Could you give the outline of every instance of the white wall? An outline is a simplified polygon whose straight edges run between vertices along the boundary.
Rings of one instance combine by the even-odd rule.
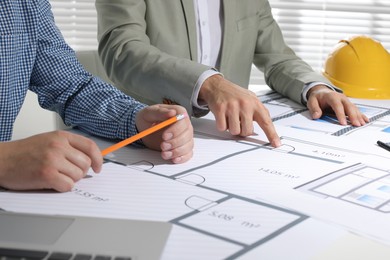
[[[24,138],[36,134],[44,132],[56,130],[65,128],[59,116],[55,113],[44,109],[39,106],[37,99],[36,94],[30,91],[28,91],[27,95],[21,110],[17,118],[14,126],[14,130],[12,139],[14,140]]]

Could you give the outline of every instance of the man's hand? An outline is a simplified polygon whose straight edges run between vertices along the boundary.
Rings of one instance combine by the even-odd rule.
[[[207,79],[203,84],[200,90],[199,97],[202,100],[207,103],[209,108],[216,118],[217,129],[220,131],[224,131],[228,130],[233,135],[248,136],[253,134],[253,121],[255,121],[263,130],[269,141],[273,147],[277,147],[281,144],[279,136],[277,134],[267,108],[262,104],[254,93],[230,82],[226,80],[220,75],[214,75]]]
[[[366,124],[369,120],[366,116],[359,111],[359,110],[344,94],[334,91],[323,85],[317,85],[309,90],[308,95],[307,93],[308,99],[307,106],[310,112],[313,119],[317,119],[321,117],[324,113],[324,111],[331,109],[335,114],[337,118],[341,125],[347,125],[347,117],[353,126],[361,126]]]
[[[96,144],[91,140],[85,137],[64,131],[57,131],[36,135],[28,138],[15,141],[0,143],[0,186],[9,189],[17,190],[38,189],[53,189],[61,192],[70,191],[76,182],[83,178],[91,167],[96,172],[100,172],[103,161],[100,151]]]
[[[193,128],[189,117],[187,117],[142,139],[145,145],[150,148],[156,150],[161,150],[161,157],[166,160],[170,160],[174,163],[183,163],[192,158],[194,145],[193,134]],[[139,131],[142,131],[150,127],[155,124],[170,118],[179,114],[187,114],[186,109],[183,107],[176,105],[154,105],[145,108],[138,113],[136,117],[136,124]]]

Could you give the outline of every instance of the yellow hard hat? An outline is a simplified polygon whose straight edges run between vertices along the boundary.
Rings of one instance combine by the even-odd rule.
[[[336,86],[342,89],[346,96],[355,98],[376,99],[390,99],[390,53],[383,47],[381,43],[369,37],[358,35],[350,38],[346,40],[342,40],[336,45],[334,49],[329,55],[324,65],[323,74]]]

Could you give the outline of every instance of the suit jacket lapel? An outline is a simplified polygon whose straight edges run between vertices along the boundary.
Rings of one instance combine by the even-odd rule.
[[[236,2],[238,1],[232,0],[223,0],[222,3],[223,12],[224,16],[224,26],[223,37],[221,54],[220,61],[220,70],[224,70],[222,69],[226,66],[228,66],[230,49],[232,45],[232,41],[234,41],[234,31],[236,28],[235,22],[236,24],[235,18]]]
[[[191,60],[196,61],[197,61],[197,37],[195,19],[195,13],[193,0],[181,0],[186,20],[187,31],[188,35],[188,39],[190,47]]]

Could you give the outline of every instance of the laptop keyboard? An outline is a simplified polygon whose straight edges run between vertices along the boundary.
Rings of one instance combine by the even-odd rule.
[[[0,260],[59,260],[132,260],[132,257],[115,257],[104,255],[95,255],[83,254],[60,252],[39,251],[35,250],[25,250],[6,248],[0,248]]]

